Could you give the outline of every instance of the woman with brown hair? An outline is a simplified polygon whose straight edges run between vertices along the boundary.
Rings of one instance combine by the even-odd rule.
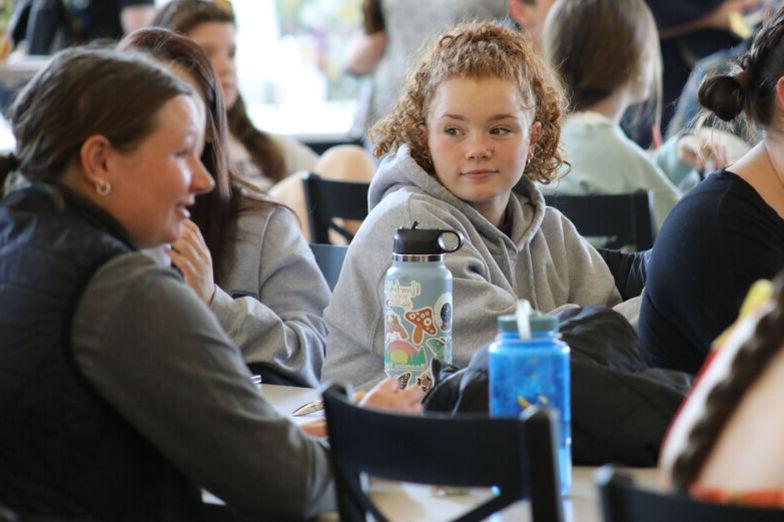
[[[215,181],[200,162],[205,136],[205,106],[190,86],[141,54],[78,48],[58,54],[28,83],[11,108],[10,118],[16,142],[15,153],[1,161],[0,179],[12,168],[20,169],[31,185],[13,191],[0,202],[0,410],[0,504],[38,518],[110,520],[198,520],[202,487],[207,487],[233,507],[260,519],[305,518],[334,505],[327,454],[319,443],[279,416],[258,392],[240,355],[212,314],[172,269],[162,268],[140,250],[176,242],[196,197],[211,190]]]
[[[190,39],[166,29],[149,27],[130,34],[119,45],[119,49],[144,51],[166,65],[193,85],[207,106],[207,141],[202,157],[203,163],[214,179],[216,187],[212,192],[198,197],[192,211],[192,221],[186,221],[183,234],[167,253],[174,265],[180,269],[186,281],[215,314],[230,337],[242,349],[244,360],[269,381],[282,376],[284,382],[318,387],[326,335],[322,314],[329,300],[330,293],[308,246],[299,232],[293,212],[270,198],[243,178],[230,176],[226,151],[226,123],[221,90],[210,63],[201,48]]]
[[[643,0],[565,0],[556,3],[550,11],[544,29],[544,50],[550,62],[560,73],[570,98],[570,112],[566,118],[562,138],[565,156],[572,168],[550,190],[559,194],[582,194],[595,193],[610,194],[629,193],[641,189],[651,191],[653,211],[657,230],[682,194],[651,156],[628,137],[620,126],[621,119],[629,107],[636,105],[649,108],[657,122],[661,80],[658,35],[652,14]]]
[[[774,18],[758,32],[748,52],[741,58],[738,73],[714,76],[704,81],[699,91],[701,105],[721,120],[731,122],[739,118],[747,118],[763,131],[763,138],[750,150],[727,168],[707,178],[690,192],[672,211],[657,237],[647,269],[646,287],[643,293],[638,327],[644,356],[651,365],[697,373],[708,354],[713,340],[735,320],[747,289],[758,279],[770,279],[784,268],[784,9],[779,9]]]
[[[211,190],[215,182],[200,160],[205,143],[206,112],[202,97],[168,70],[139,53],[77,48],[57,54],[25,87],[11,108],[10,119],[16,142],[14,154],[0,157],[0,183],[11,169],[18,169],[31,182],[0,199],[0,496],[0,504],[17,511],[21,520],[202,520],[202,488],[206,488],[235,510],[254,520],[302,520],[336,508],[328,455],[324,447],[276,412],[255,387],[239,350],[224,332],[217,319],[174,270],[158,264],[141,250],[177,243],[196,197]],[[420,409],[421,391],[394,391],[390,380],[364,399],[366,405],[414,412]]]
[[[288,137],[267,133],[256,128],[249,118],[244,101],[237,88],[237,73],[234,59],[236,51],[235,37],[236,20],[230,6],[204,0],[173,0],[161,7],[152,24],[168,28],[190,37],[205,50],[218,78],[227,110],[228,130],[228,152],[231,163],[232,174],[251,182],[266,190],[296,212],[305,237],[309,239],[308,221],[300,176],[290,177],[294,172],[311,171],[332,179],[367,182],[371,179],[376,166],[364,149],[351,145],[336,146],[319,156],[305,146]]]

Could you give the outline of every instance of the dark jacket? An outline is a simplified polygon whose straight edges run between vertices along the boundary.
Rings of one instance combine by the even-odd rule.
[[[691,385],[691,377],[684,373],[648,367],[641,357],[639,343],[633,328],[620,314],[609,308],[590,306],[579,309],[564,310],[559,314],[561,339],[570,345],[572,457],[575,464],[593,465],[615,463],[637,466],[656,466],[660,444],[673,417]],[[486,412],[488,408],[488,351],[486,347],[477,351],[466,369],[458,370],[454,367],[435,368],[435,387],[425,399],[425,409],[429,411],[466,412]]]
[[[76,366],[71,350],[70,325],[81,293],[96,270],[113,257],[134,250],[121,226],[105,213],[64,190],[41,184],[9,194],[0,205],[0,504],[22,512],[63,517],[79,517],[109,520],[179,520],[200,502],[199,491],[101,397],[97,395]]]

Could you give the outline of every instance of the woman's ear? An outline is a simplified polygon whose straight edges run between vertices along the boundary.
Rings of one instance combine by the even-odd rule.
[[[80,149],[79,162],[82,171],[90,184],[94,186],[98,186],[112,180],[108,179],[110,168],[110,156],[114,151],[109,140],[104,135],[92,135],[85,140]]]
[[[778,78],[775,86],[776,100],[776,105],[780,113],[784,113],[784,75]]]
[[[534,121],[531,125],[530,129],[529,146],[529,156],[531,154],[542,131],[542,124],[538,121]]]
[[[429,147],[428,142],[429,144],[428,135],[428,129],[426,123],[420,123],[416,128],[422,141],[420,142]]]

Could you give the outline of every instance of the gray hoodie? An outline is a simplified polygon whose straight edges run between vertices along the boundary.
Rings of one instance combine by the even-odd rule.
[[[543,197],[533,183],[524,177],[512,192],[507,211],[507,223],[511,223],[511,234],[507,236],[468,204],[451,193],[412,159],[408,146],[403,146],[396,153],[385,158],[371,184],[368,198],[370,212],[349,248],[340,277],[325,315],[329,332],[323,378],[347,382],[359,387],[368,387],[384,377],[383,360],[384,333],[383,312],[383,284],[385,273],[392,262],[392,244],[396,228],[411,226],[416,220],[421,228],[453,229],[464,235],[465,243],[457,252],[444,256],[453,277],[453,363],[464,367],[477,349],[491,342],[496,333],[496,317],[501,314],[513,313],[518,298],[528,299],[534,309],[547,312],[566,304],[595,304],[611,306],[621,301],[611,273],[600,256],[577,232],[571,222],[556,210],[545,206]]]

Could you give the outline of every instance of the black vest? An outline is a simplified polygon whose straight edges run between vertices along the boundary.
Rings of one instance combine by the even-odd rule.
[[[200,500],[198,490],[180,473],[155,448],[97,394],[77,368],[71,351],[70,326],[78,299],[95,271],[110,259],[134,249],[122,227],[107,214],[63,189],[37,185],[9,194],[0,204],[0,504],[25,513],[111,520],[188,520]]]

